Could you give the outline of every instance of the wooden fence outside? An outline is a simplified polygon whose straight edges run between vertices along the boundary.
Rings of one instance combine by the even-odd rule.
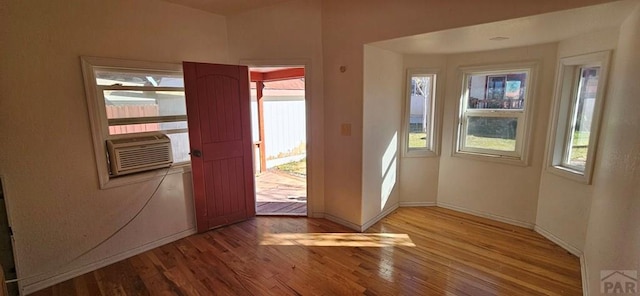
[[[144,117],[151,116],[159,116],[159,105],[106,105],[107,119],[120,118]],[[115,126],[109,126],[109,134],[113,135],[144,132],[155,131],[160,131],[160,123],[150,123],[146,124],[138,124]]]

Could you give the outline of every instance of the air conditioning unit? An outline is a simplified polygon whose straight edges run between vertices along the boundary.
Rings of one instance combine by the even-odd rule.
[[[170,140],[165,134],[157,134],[131,138],[127,138],[107,140],[107,146],[112,176],[118,176],[160,168],[170,167],[173,161],[172,156],[172,149]]]

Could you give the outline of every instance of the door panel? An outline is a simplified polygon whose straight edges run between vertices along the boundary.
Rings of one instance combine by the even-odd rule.
[[[192,171],[198,232],[202,232],[209,229],[233,223],[255,216],[255,198],[253,172],[252,137],[250,123],[250,106],[248,68],[243,66],[210,64],[183,62],[190,143],[192,154]]]

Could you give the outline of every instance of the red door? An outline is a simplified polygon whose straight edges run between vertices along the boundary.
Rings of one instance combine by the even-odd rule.
[[[198,231],[203,232],[213,228],[245,220],[255,215],[255,200],[252,151],[252,137],[250,121],[250,104],[248,67],[242,66],[210,64],[183,62],[185,89],[191,156],[192,174]]]

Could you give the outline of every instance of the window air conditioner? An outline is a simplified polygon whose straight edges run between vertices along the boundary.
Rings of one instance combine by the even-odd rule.
[[[118,176],[171,166],[173,161],[172,156],[172,149],[170,140],[165,134],[158,134],[156,135],[144,136],[132,138],[128,138],[107,140],[107,146],[112,176]]]

